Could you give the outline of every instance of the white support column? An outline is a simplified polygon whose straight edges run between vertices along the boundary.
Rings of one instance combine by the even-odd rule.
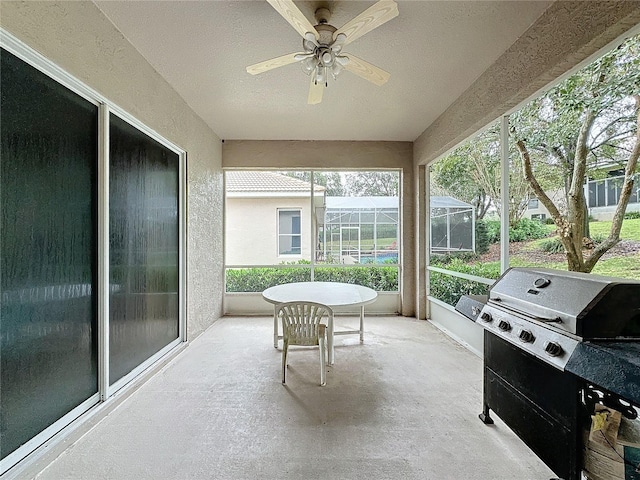
[[[475,207],[472,207],[471,211],[472,227],[472,243],[471,247],[473,252],[475,253],[476,251],[476,231],[475,233],[476,228],[476,224],[475,213],[476,215]]]
[[[446,219],[447,241],[447,253],[451,253],[451,224],[450,219],[451,211],[449,207],[446,207]]]
[[[430,271],[429,271],[431,247],[432,243],[431,222],[431,207],[430,198],[431,194],[430,189],[430,166],[426,165],[424,168],[424,187],[425,191],[424,200],[424,211],[422,212],[424,224],[424,235],[426,240],[424,247],[424,277],[425,293],[425,318],[430,320],[430,303],[427,298],[430,294]]]
[[[317,222],[315,206],[315,197],[314,199],[315,191],[315,174],[313,170],[310,173],[310,183],[311,187],[310,202],[310,235],[311,251],[310,258],[310,281],[314,281],[315,272],[317,233],[317,227],[316,229]]]
[[[509,268],[509,201],[510,197],[509,184],[509,117],[504,115],[501,119],[500,137],[501,165],[501,203],[502,205],[500,223],[501,221],[501,233],[500,237],[501,245],[501,273],[505,271]]]
[[[109,108],[105,103],[99,106],[98,133],[99,142],[98,161],[98,266],[98,283],[97,287],[98,307],[98,386],[101,401],[105,401],[109,396],[109,296],[110,292],[109,283],[109,114]]]

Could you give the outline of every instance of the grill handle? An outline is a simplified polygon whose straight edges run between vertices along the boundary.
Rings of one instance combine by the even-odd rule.
[[[550,318],[552,317],[547,317],[533,316],[525,313],[526,315],[535,320],[545,323],[563,323],[563,321],[560,317]],[[510,306],[503,301],[500,297],[495,297],[488,300],[498,303],[515,312],[523,313],[525,312],[520,312],[516,307]]]
[[[552,318],[541,317],[535,316],[534,319],[545,323],[563,323],[562,319],[560,317]]]

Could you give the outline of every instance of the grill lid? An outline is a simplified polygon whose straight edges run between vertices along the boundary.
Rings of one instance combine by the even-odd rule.
[[[576,272],[570,272],[541,268],[509,268],[493,285],[489,291],[489,302],[546,323],[553,327],[584,338],[610,338],[619,337],[640,338],[640,281],[630,280]]]

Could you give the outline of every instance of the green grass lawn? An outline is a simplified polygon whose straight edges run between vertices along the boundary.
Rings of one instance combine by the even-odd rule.
[[[623,222],[620,234],[621,239],[626,240],[631,240],[640,241],[640,219],[625,219]],[[591,236],[595,236],[599,235],[608,236],[612,222],[610,221],[594,221],[589,223]]]
[[[640,279],[640,254],[600,259],[591,273],[624,278]],[[543,267],[564,270],[568,269],[566,261],[555,262],[538,260],[526,255],[541,250],[541,244],[549,239],[546,238],[524,242],[520,245],[523,255],[515,255],[510,257],[510,267]],[[640,218],[624,220],[620,236],[622,240],[640,241]],[[612,221],[596,221],[589,224],[592,237],[608,237]],[[488,262],[484,265],[492,265],[499,270],[499,261],[497,262]],[[554,231],[554,226],[550,226],[550,233]]]
[[[640,279],[640,254],[621,256],[610,258],[600,259],[591,273],[609,276],[638,279]],[[621,229],[620,238],[624,240],[640,241],[640,219],[628,219],[624,221]],[[530,261],[522,257],[516,257],[510,259],[511,266],[542,266],[550,268],[567,270],[566,262],[547,262],[543,264]],[[610,233],[612,221],[595,221],[590,223],[590,232],[592,237],[606,237]],[[528,242],[523,248],[524,251],[533,251],[540,249],[540,245],[545,239]]]

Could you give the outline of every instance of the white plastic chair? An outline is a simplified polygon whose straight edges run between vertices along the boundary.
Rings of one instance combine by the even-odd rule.
[[[326,325],[320,322],[326,317],[331,323],[333,319],[333,310],[325,305],[312,302],[288,302],[277,305],[274,314],[282,319],[283,341],[282,366],[282,383],[286,385],[286,374],[288,349],[289,345],[308,346],[319,345],[321,369],[321,386],[326,385]]]

